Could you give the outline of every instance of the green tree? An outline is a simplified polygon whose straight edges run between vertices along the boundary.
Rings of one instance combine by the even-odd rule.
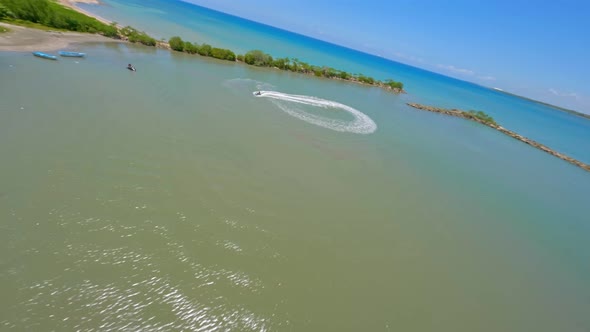
[[[148,35],[144,32],[141,32],[129,26],[123,27],[120,31],[122,35],[127,37],[129,41],[135,43],[140,43],[149,46],[155,46],[156,44],[156,40]]]
[[[321,68],[316,66],[312,66],[312,70],[314,74],[316,77],[320,77],[323,76],[323,72]]]
[[[313,72],[313,66],[305,62],[301,62],[300,60],[298,68],[298,72],[306,73],[310,73]]]
[[[487,124],[497,125],[497,124],[493,118],[487,114],[482,111],[477,111],[471,110],[467,112],[462,112],[468,116],[468,117],[477,119]]]
[[[185,44],[183,40],[179,37],[178,36],[174,36],[169,39],[169,45],[171,49],[177,51],[182,52],[184,49]]]
[[[330,67],[324,67],[324,75],[329,78],[332,78],[338,76],[338,74],[336,70]]]
[[[0,19],[9,18],[14,18],[14,13],[1,3],[0,4]]]
[[[362,75],[363,74],[359,74],[357,78],[360,82],[373,85],[375,82],[374,78]]]
[[[50,4],[48,0],[3,0],[3,3],[10,8],[10,7],[15,14],[17,18],[36,23],[40,23],[46,25],[51,21],[52,13],[50,10]]]
[[[224,59],[230,61],[234,61],[236,60],[236,56],[234,52],[228,49],[226,49],[225,55]]]
[[[210,56],[212,49],[211,45],[207,44],[202,44],[199,48],[198,53],[203,56]]]
[[[227,49],[216,48],[212,48],[210,54],[210,56],[215,58],[224,60],[235,61],[236,57],[234,53],[231,50]]]
[[[338,77],[345,80],[349,80],[351,76],[350,75],[350,74],[345,71],[340,71],[338,75]]]
[[[399,89],[399,90],[403,89],[403,84],[402,82],[398,82],[388,79],[390,80],[386,80],[384,84],[388,85],[390,88],[395,89]]]
[[[272,66],[275,67],[276,67],[282,70],[285,70],[289,68],[289,62],[290,62],[289,58],[277,58],[272,62]]]
[[[248,64],[256,66],[269,66],[272,64],[273,60],[272,56],[263,52],[260,50],[254,50],[247,52],[244,57],[244,61]]]
[[[115,25],[111,25],[109,26],[103,28],[105,29],[102,29],[102,34],[107,37],[112,38],[119,38],[118,31],[117,27]]]
[[[185,52],[190,54],[194,54],[198,53],[199,47],[198,49],[198,45],[187,41],[188,42],[184,42],[184,50]]]

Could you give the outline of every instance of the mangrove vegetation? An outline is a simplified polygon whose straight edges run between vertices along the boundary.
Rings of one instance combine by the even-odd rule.
[[[319,77],[357,82],[386,88],[398,93],[403,92],[403,83],[389,79],[384,81],[380,81],[370,77],[360,74],[353,74],[340,70],[325,66],[318,66],[312,65],[294,58],[274,58],[270,55],[260,50],[252,50],[243,55],[241,54],[236,55],[231,50],[213,47],[207,44],[201,44],[184,41],[178,36],[174,36],[168,40],[168,46],[175,51],[201,55],[229,61],[237,61],[245,63],[252,66],[276,68],[282,70],[311,75]]]
[[[119,38],[128,40],[130,42],[135,43],[139,43],[148,46],[156,46],[157,42],[155,38],[151,37],[144,32],[138,30],[129,26],[124,27],[118,30],[119,34]]]
[[[33,23],[52,28],[64,30],[91,33],[98,33],[108,37],[114,38],[118,37],[118,29],[113,25],[109,25],[59,4],[53,1],[47,0],[0,0],[0,20],[5,21],[12,24],[30,26],[27,22]]]
[[[479,111],[469,110],[471,111],[464,112],[463,111],[464,115],[467,119],[475,119],[479,122],[483,123],[487,125],[493,125],[497,126],[497,124],[493,118],[484,112],[483,111]]]
[[[180,37],[176,36],[169,39],[168,44],[171,49],[175,51],[188,53],[191,54],[197,54],[222,60],[232,61],[236,61],[236,56],[234,52],[228,49],[218,48],[205,43],[201,44],[183,41]]]

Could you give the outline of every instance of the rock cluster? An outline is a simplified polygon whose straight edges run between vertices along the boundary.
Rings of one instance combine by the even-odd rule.
[[[473,116],[471,113],[455,109],[448,109],[440,108],[414,103],[408,103],[408,105],[414,108],[423,110],[462,118],[477,122],[497,130],[511,137],[527,144],[579,167],[590,172],[590,165],[586,164],[575,159],[553,150],[546,146],[533,140],[516,133],[494,123],[485,122],[478,118]]]

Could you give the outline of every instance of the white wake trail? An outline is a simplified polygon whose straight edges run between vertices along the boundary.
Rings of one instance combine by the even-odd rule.
[[[376,131],[377,126],[373,120],[365,114],[349,106],[337,102],[310,96],[288,94],[275,91],[257,91],[253,93],[256,97],[271,99],[273,103],[286,113],[302,120],[322,127],[341,132],[349,132],[361,134],[369,134]],[[322,108],[327,109],[342,110],[350,114],[355,118],[351,121],[332,119],[310,113],[294,107],[293,103]]]

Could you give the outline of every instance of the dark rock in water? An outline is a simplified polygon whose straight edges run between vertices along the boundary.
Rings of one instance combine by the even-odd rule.
[[[587,171],[590,171],[590,165],[584,163],[575,159],[553,150],[547,146],[509,130],[499,125],[493,121],[485,121],[473,115],[476,113],[463,111],[456,109],[448,109],[440,108],[414,103],[408,103],[406,104],[414,108],[436,113],[463,118],[480,123],[503,133],[511,137],[527,144],[545,152],[570,163],[579,167]]]

